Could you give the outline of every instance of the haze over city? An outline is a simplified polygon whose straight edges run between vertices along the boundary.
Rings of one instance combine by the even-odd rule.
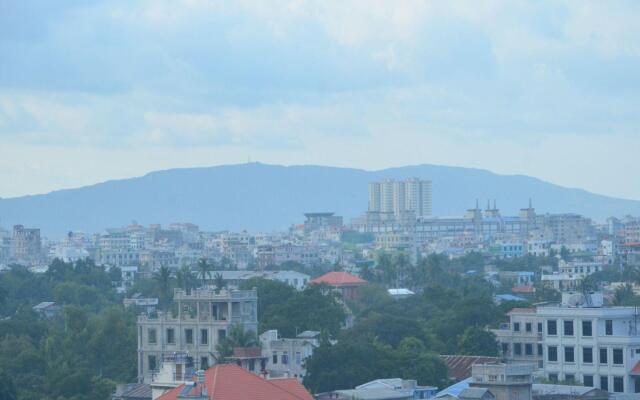
[[[640,0],[0,0],[0,400],[640,400],[640,131]]]
[[[0,197],[40,193],[139,175],[158,169],[242,163],[249,160],[280,164],[313,164],[373,169],[424,163],[485,168],[501,174],[527,174],[556,184],[629,199],[640,199],[640,186],[625,171],[633,171],[640,143],[638,131],[640,32],[638,2],[556,1],[490,2],[358,1],[312,2],[298,1],[250,2],[189,1],[67,1],[63,2],[4,1],[0,8]]]

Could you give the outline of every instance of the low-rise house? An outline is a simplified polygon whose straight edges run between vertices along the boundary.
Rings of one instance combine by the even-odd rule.
[[[437,387],[429,386],[419,386],[415,380],[405,380],[398,378],[380,379],[365,383],[352,389],[338,390],[317,395],[315,400],[409,400],[430,399],[434,397],[437,392]]]
[[[125,308],[131,307],[135,307],[138,312],[149,314],[155,312],[159,302],[159,298],[148,298],[144,297],[139,293],[135,293],[131,298],[127,298],[123,299],[123,304]]]
[[[333,271],[314,279],[309,283],[314,284],[326,284],[339,292],[344,300],[353,300],[357,298],[359,293],[359,288],[367,284],[367,281],[347,272],[337,271]]]
[[[441,355],[440,357],[448,368],[448,378],[453,381],[459,382],[471,377],[472,368],[472,364],[497,362],[500,360],[496,357],[478,356],[454,355]]]
[[[262,355],[267,359],[265,370],[268,377],[273,378],[280,377],[295,378],[301,380],[306,375],[305,360],[313,354],[314,349],[320,345],[320,332],[314,331],[305,331],[301,333],[294,338],[280,338],[277,330],[269,330],[260,335],[259,338],[262,349]]]
[[[216,271],[212,273],[209,283],[214,283],[215,277],[218,273],[221,275],[228,287],[238,287],[242,282],[250,279],[259,278],[277,281],[288,284],[298,290],[303,290],[306,285],[311,279],[309,275],[295,271],[238,271]]]
[[[267,376],[267,372],[266,368],[268,357],[262,353],[262,349],[259,347],[235,347],[233,350],[233,354],[231,357],[227,357],[228,361],[233,362],[237,365],[250,372],[258,374],[266,378]]]
[[[472,367],[472,377],[458,383],[447,388],[436,394],[436,399],[450,399],[469,400],[473,399],[490,400],[532,400],[532,387],[533,381],[532,376],[533,366],[525,364],[508,364],[496,362],[495,363],[475,364]]]

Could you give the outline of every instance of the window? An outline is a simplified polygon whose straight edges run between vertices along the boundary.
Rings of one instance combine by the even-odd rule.
[[[608,376],[601,376],[600,379],[600,389],[606,391],[608,391],[609,386],[608,383]]]
[[[175,333],[173,328],[167,328],[166,331],[166,338],[167,344],[175,344]]]
[[[640,378],[636,377],[634,379],[634,392],[636,393],[640,393]]]
[[[564,328],[563,332],[565,336],[573,336],[574,334],[574,325],[573,320],[567,320],[563,321],[563,328]]]
[[[557,346],[548,346],[547,353],[547,360],[551,362],[556,362],[558,361],[557,354]]]
[[[557,321],[555,320],[548,320],[547,323],[547,334],[550,335],[557,335]]]
[[[528,332],[532,332],[532,324],[529,322],[525,324],[525,331]]]
[[[537,355],[542,356],[543,352],[543,348],[542,344],[537,344]]]
[[[599,363],[602,364],[607,364],[608,362],[608,352],[607,348],[600,348],[599,353]]]
[[[565,346],[564,349],[564,361],[569,363],[570,362],[574,362],[574,347],[570,346]]]
[[[154,329],[150,328],[149,330],[148,328],[148,343],[151,344],[156,344],[157,342],[157,333],[156,329]]]
[[[501,344],[502,350],[502,354],[504,355],[508,355],[509,353],[509,344],[507,343],[503,343]]]
[[[549,381],[553,383],[557,383],[558,381],[558,374],[554,373],[550,373],[548,376]]]
[[[250,359],[249,362],[249,369],[250,371],[254,371],[255,369],[255,361],[254,359]]]
[[[613,349],[613,364],[618,365],[622,365],[623,363],[623,349],[617,348],[618,349]]]
[[[583,385],[587,387],[593,387],[594,385],[593,375],[583,375]]]
[[[200,362],[200,369],[205,370],[209,368],[209,366],[208,357],[201,357]]]
[[[302,361],[301,353],[300,352],[296,352],[295,355],[295,359],[296,365],[301,365]]]
[[[570,382],[575,382],[575,375],[573,374],[565,374],[565,381]]]
[[[277,352],[274,351],[272,354],[272,364],[278,364],[278,359]]]
[[[605,334],[608,335],[613,335],[613,321],[611,320],[605,320]]]
[[[525,344],[525,355],[528,356],[532,356],[533,354],[533,344],[529,343]]]
[[[207,345],[208,343],[208,330],[206,329],[201,329],[200,332],[200,344],[203,345]]]
[[[288,363],[288,354],[285,350],[282,355],[281,357],[281,361],[283,365],[287,365]]]
[[[613,391],[617,393],[621,393],[624,392],[624,381],[623,377],[617,376],[615,377],[613,377]]]
[[[515,332],[519,332],[520,330],[520,323],[517,322],[513,324],[513,329]]]
[[[590,321],[582,321],[582,336],[589,337],[593,336],[592,335],[592,321],[588,320]]]
[[[155,371],[157,368],[157,360],[155,355],[149,355],[148,358],[148,362],[149,370],[151,371]]]
[[[514,343],[514,355],[522,355],[522,344],[520,343]]]
[[[592,364],[593,362],[593,351],[591,347],[583,347],[582,352],[582,361],[583,363]]]
[[[542,333],[543,331],[543,324],[541,323],[537,323],[537,331],[538,333]]]
[[[219,329],[218,332],[218,343],[220,343],[224,341],[226,337],[226,330],[223,329]]]
[[[186,344],[193,344],[193,329],[185,329],[185,340]]]

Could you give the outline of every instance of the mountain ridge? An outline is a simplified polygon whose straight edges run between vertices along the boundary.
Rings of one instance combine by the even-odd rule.
[[[575,212],[602,221],[608,217],[640,213],[640,201],[624,199],[592,193],[580,188],[567,188],[525,175],[502,175],[483,169],[422,164],[377,170],[309,165],[286,166],[253,162],[219,166],[178,168],[152,171],[141,176],[107,181],[76,188],[61,189],[47,193],[0,199],[0,218],[4,225],[21,223],[27,226],[40,227],[45,235],[60,237],[71,229],[94,233],[108,227],[125,225],[134,220],[144,224],[154,223],[193,222],[208,230],[236,230],[265,231],[285,229],[293,223],[301,222],[305,211],[328,210],[344,216],[346,220],[364,213],[367,207],[367,182],[381,179],[418,177],[433,180],[434,215],[460,215],[478,199],[482,208],[487,199],[496,199],[503,215],[515,215],[519,208],[526,207],[531,197],[539,213]]]

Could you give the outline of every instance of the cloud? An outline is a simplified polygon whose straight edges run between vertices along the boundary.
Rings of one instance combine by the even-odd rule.
[[[79,148],[105,163],[114,156],[123,160],[117,177],[157,168],[209,163],[245,161],[249,153],[272,162],[296,163],[315,162],[373,168],[409,163],[430,162],[489,167],[501,172],[515,171],[552,179],[554,167],[562,183],[579,182],[592,190],[640,198],[640,192],[619,181],[621,162],[616,156],[595,154],[599,148],[615,154],[614,145],[637,144],[640,100],[640,26],[634,21],[640,7],[636,1],[513,1],[459,2],[358,0],[326,1],[278,0],[273,2],[188,0],[90,1],[62,1],[53,6],[29,1],[0,3],[0,146],[18,152],[2,162],[5,171],[25,170],[23,189],[0,188],[0,196],[52,189],[51,184],[69,185],[108,177],[109,167],[77,171],[42,157],[38,162],[46,182],[36,176],[37,170],[25,167],[34,155],[53,154],[86,162],[86,158],[70,148]],[[582,166],[603,179],[589,183],[583,171],[566,168],[566,163]],[[603,160],[597,170],[584,161],[588,155]],[[585,151],[555,150],[571,143]],[[145,154],[155,161],[143,162],[138,155]]]

